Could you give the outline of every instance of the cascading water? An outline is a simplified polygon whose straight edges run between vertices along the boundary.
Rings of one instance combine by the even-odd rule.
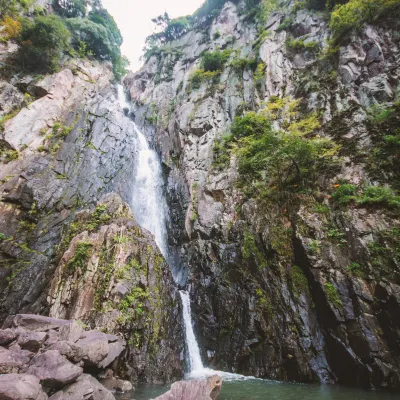
[[[143,134],[132,121],[137,137],[137,158],[136,173],[134,179],[134,191],[131,204],[134,215],[139,225],[152,233],[161,252],[169,264],[176,284],[181,282],[181,272],[179,268],[175,268],[170,260],[167,239],[167,231],[166,226],[168,211],[166,201],[163,192],[163,181],[161,165],[157,153],[151,149],[146,138]],[[227,380],[245,379],[245,377],[241,375],[227,373],[204,368],[201,358],[199,347],[194,332],[192,322],[189,292],[185,291],[180,291],[183,308],[183,316],[188,354],[188,360],[190,371],[187,378],[195,378],[213,375],[216,373]],[[121,108],[129,112],[130,106],[122,85],[118,85],[118,96]]]

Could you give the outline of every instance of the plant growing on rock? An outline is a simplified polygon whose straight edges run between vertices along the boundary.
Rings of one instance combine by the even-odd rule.
[[[71,258],[67,264],[67,268],[70,273],[74,272],[78,269],[85,272],[87,266],[87,262],[88,262],[93,244],[88,242],[81,242],[77,245],[74,256]]]
[[[325,290],[325,292],[330,303],[334,305],[335,307],[339,309],[343,308],[343,304],[339,296],[339,294],[338,290],[332,283],[328,282],[326,282],[324,286]]]

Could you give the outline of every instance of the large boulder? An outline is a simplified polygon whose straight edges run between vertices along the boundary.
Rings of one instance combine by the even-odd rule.
[[[83,349],[79,346],[72,342],[64,341],[60,341],[55,343],[48,348],[48,350],[55,350],[59,351],[61,355],[65,356],[68,360],[74,363],[78,363],[83,359],[84,355]]]
[[[58,329],[64,325],[72,324],[72,321],[67,320],[63,320],[42,316],[38,315],[24,314],[18,314],[7,317],[3,325],[3,329],[20,327],[28,331],[47,331],[53,329]]]
[[[34,352],[37,352],[41,347],[45,341],[48,335],[44,332],[24,332],[19,335],[18,339],[18,343],[21,348],[24,349]]]
[[[101,361],[98,365],[98,367],[103,368],[105,368],[111,364],[122,352],[125,348],[124,342],[118,341],[114,343],[109,343],[109,349],[107,357]]]
[[[219,396],[222,386],[222,378],[217,375],[202,380],[198,380],[180,381],[172,384],[170,391],[156,398],[155,400],[215,400]]]
[[[109,347],[107,335],[99,331],[89,331],[83,333],[82,339],[78,340],[76,344],[83,349],[84,355],[84,360],[85,364],[90,365],[97,366],[108,356],[109,352]]]
[[[80,338],[82,335],[84,331],[82,327],[76,322],[75,321],[70,324],[64,325],[59,329],[59,339],[63,341],[73,342],[77,342]]]
[[[19,371],[22,366],[13,356],[10,350],[0,347],[0,374],[6,374],[15,373],[19,372]]]
[[[49,400],[115,400],[115,397],[102,385],[93,377],[87,374],[84,374],[78,378],[76,382],[66,387],[61,391],[57,392],[55,395],[51,396]]]
[[[27,372],[38,377],[43,385],[53,388],[61,388],[75,381],[83,372],[82,368],[72,364],[56,350],[49,350],[41,354],[36,355],[32,360]]]
[[[25,374],[17,375],[19,374],[10,374],[6,375],[0,375],[0,400],[47,400],[48,396],[43,392],[38,378],[34,376]]]

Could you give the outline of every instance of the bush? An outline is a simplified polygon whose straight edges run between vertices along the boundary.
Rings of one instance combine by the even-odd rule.
[[[236,117],[233,124],[232,123],[231,131],[235,138],[241,139],[240,138],[254,135],[256,136],[260,136],[266,132],[270,132],[272,130],[272,126],[269,120],[264,116],[255,112],[248,112],[242,117]]]
[[[209,72],[222,71],[223,68],[229,57],[232,51],[228,50],[220,51],[221,50],[217,50],[213,52],[206,52],[203,54],[201,64],[202,62],[202,67],[204,71]]]
[[[234,69],[239,72],[242,72],[246,70],[250,70],[255,71],[257,68],[257,59],[255,58],[234,58],[230,64],[230,66]]]
[[[70,33],[58,16],[54,15],[42,16],[36,18],[32,21],[24,19],[22,25],[22,29],[20,37],[20,49],[19,54],[23,67],[35,71],[52,72],[57,71],[59,67],[59,62],[63,52],[68,49],[70,41]]]
[[[333,200],[340,204],[345,205],[346,205],[356,200],[356,196],[357,194],[358,188],[356,185],[350,184],[343,184],[338,187],[335,190],[332,196]]]
[[[330,27],[335,37],[337,38],[349,31],[353,29],[360,29],[365,22],[371,23],[376,20],[382,15],[387,14],[400,7],[400,0],[351,0],[345,4],[336,6],[331,15]]]
[[[15,39],[20,35],[22,28],[22,26],[20,22],[14,19],[7,15],[4,18],[1,25],[4,27],[2,34],[5,33],[5,35],[1,37],[1,41],[7,41],[10,39]]]
[[[190,76],[189,80],[191,89],[199,89],[203,83],[209,83],[216,84],[220,76],[221,72],[220,71],[208,72],[210,71],[205,71],[202,69],[198,69]]]
[[[357,204],[362,205],[381,205],[386,206],[390,208],[400,208],[400,196],[396,195],[392,189],[387,187],[377,186],[370,186],[365,188],[363,193],[357,200]]]

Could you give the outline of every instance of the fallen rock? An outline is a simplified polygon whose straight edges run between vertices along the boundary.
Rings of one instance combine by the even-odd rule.
[[[109,346],[108,342],[107,335],[99,331],[89,331],[84,333],[82,339],[78,340],[76,344],[83,349],[84,355],[84,363],[90,365],[97,366],[108,356],[109,352]]]
[[[56,350],[60,352],[60,354],[64,356],[69,360],[74,363],[78,363],[83,359],[84,355],[83,349],[79,346],[72,342],[64,341],[59,341],[61,342],[57,342],[48,348],[48,350]]]
[[[72,324],[72,321],[66,320],[61,320],[53,318],[43,316],[27,314],[18,314],[7,317],[3,325],[3,329],[20,327],[28,331],[39,331],[45,332],[52,329],[58,329],[64,325]]]
[[[82,335],[84,331],[82,327],[76,322],[75,321],[70,324],[62,326],[59,331],[59,339],[63,341],[71,342],[75,342],[74,343],[78,341]]]
[[[45,342],[47,335],[45,332],[24,332],[19,335],[18,340],[17,342],[22,349],[25,349],[33,352],[37,352],[41,347],[44,342]]]
[[[0,376],[0,400],[47,400],[48,396],[43,392],[38,378],[34,376],[25,374],[9,374]]]
[[[16,339],[17,335],[16,332],[11,329],[7,329],[3,330],[0,330],[0,346],[6,346]]]
[[[112,391],[116,391],[124,393],[128,392],[133,390],[133,386],[131,382],[119,379],[114,377],[110,377],[103,380],[101,380],[101,384],[107,389]]]
[[[27,372],[27,373],[37,376],[43,385],[53,388],[60,388],[73,382],[82,374],[83,369],[71,363],[56,350],[49,350],[44,353],[36,355],[32,360]]]
[[[14,357],[11,351],[2,347],[0,347],[0,374],[7,374],[18,373],[24,364]]]
[[[93,377],[87,374],[83,374],[78,378],[76,382],[66,387],[61,391],[56,393],[55,395],[51,396],[49,400],[115,400],[115,397],[102,385]]]
[[[172,384],[171,389],[166,393],[156,398],[155,400],[215,400],[219,396],[222,386],[222,378],[217,375],[215,375],[206,379],[200,380],[180,381]]]
[[[125,344],[120,341],[118,341],[114,343],[111,343],[108,345],[109,349],[107,357],[99,363],[98,362],[98,367],[101,368],[105,368],[111,364],[122,352],[125,348]]]

